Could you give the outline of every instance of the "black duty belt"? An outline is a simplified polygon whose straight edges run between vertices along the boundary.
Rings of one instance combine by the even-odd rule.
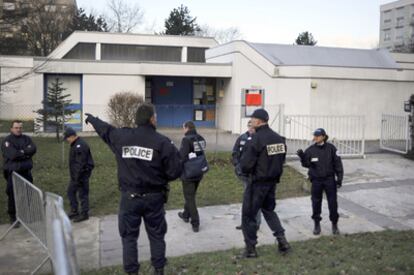
[[[146,196],[162,192],[162,190],[147,190],[143,191],[135,192],[127,191],[126,193],[128,197],[128,198],[132,199],[137,198],[147,197]]]

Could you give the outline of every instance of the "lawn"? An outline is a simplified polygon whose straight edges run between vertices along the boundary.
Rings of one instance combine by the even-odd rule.
[[[90,181],[90,199],[91,215],[100,216],[117,212],[120,193],[119,193],[116,175],[116,163],[113,155],[106,145],[97,136],[84,138],[90,145],[96,166]],[[62,144],[57,144],[56,139],[35,137],[34,141],[38,147],[38,152],[34,158],[34,167],[33,171],[34,183],[45,192],[52,192],[63,196],[66,209],[69,205],[66,196],[66,190],[69,177],[67,159],[69,146],[65,144],[64,151],[64,164],[62,164]],[[199,188],[197,199],[199,206],[237,203],[241,201],[242,193],[242,185],[235,176],[230,161],[230,152],[208,152],[211,169],[204,178]],[[303,176],[290,167],[286,167],[285,171],[277,192],[278,198],[284,198],[304,195],[303,186],[306,182]],[[183,199],[181,182],[175,181],[170,184],[171,190],[167,209],[176,209],[183,206]],[[3,190],[0,194],[0,204],[5,211],[0,211],[0,223],[7,222],[6,216],[6,196]],[[5,189],[5,179],[1,177],[0,186]]]
[[[291,243],[293,249],[290,254],[283,256],[277,253],[275,247],[270,245],[258,247],[259,258],[239,260],[234,256],[240,254],[241,250],[237,249],[211,253],[202,253],[169,259],[165,274],[188,274],[223,275],[232,274],[237,275],[258,274],[262,275],[287,274],[315,274],[319,275],[328,274],[408,274],[414,274],[414,231],[384,231],[386,232],[368,233],[338,236],[336,237],[328,236],[302,242],[295,242]],[[124,274],[121,267],[119,266],[81,273],[87,275],[109,275]],[[152,268],[148,262],[144,262],[141,267],[141,274],[151,274]]]

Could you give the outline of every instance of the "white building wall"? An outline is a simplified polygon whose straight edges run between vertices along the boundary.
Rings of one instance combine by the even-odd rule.
[[[341,80],[336,80],[322,79],[320,80],[314,80],[317,84],[317,88],[311,91],[310,104],[311,107],[310,114],[315,115],[358,115],[365,116],[365,138],[369,140],[376,140],[380,138],[381,122],[381,113],[400,114],[404,114],[403,104],[414,91],[414,84],[411,82],[375,81]]]
[[[83,114],[88,113],[98,116],[102,119],[108,121],[107,107],[110,99],[114,94],[121,92],[132,92],[145,98],[145,77],[138,75],[98,75],[88,74],[83,76]],[[93,130],[84,123],[83,129],[88,130]]]
[[[14,119],[28,120],[34,117],[33,111],[39,108],[42,100],[43,82],[42,76],[34,73],[30,73],[33,66],[33,57],[10,57],[2,56],[0,59],[0,72],[1,78],[0,82],[6,82],[12,79],[16,79],[7,84],[3,84],[1,88],[0,101],[0,117],[5,120]]]

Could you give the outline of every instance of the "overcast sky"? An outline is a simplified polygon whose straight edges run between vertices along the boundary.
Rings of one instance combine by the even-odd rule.
[[[238,27],[242,34],[243,39],[254,42],[292,44],[299,33],[303,31],[311,31],[320,46],[332,46],[362,48],[371,48],[376,47],[379,37],[379,13],[380,5],[393,1],[388,0],[260,0],[249,1],[245,0],[195,0],[189,1],[183,0],[179,1],[173,0],[127,0],[132,3],[137,3],[141,6],[145,13],[144,19],[146,23],[136,32],[148,32],[153,29],[158,32],[163,30],[164,21],[172,9],[184,4],[189,8],[192,16],[196,16],[199,25],[207,24],[216,28]],[[97,14],[104,13],[107,0],[77,0],[78,7],[82,7],[88,12],[92,11]]]

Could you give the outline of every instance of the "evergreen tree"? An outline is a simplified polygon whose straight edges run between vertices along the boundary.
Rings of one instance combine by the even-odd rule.
[[[315,46],[317,43],[313,36],[310,32],[306,31],[299,34],[295,42],[296,45],[302,45]]]
[[[50,129],[55,131],[57,140],[59,141],[59,135],[60,131],[63,127],[65,122],[69,120],[72,114],[77,111],[69,108],[71,100],[67,98],[71,95],[62,93],[67,89],[62,87],[63,83],[57,77],[54,82],[52,82],[47,91],[46,98],[42,101],[43,109],[39,109],[35,111],[39,116],[35,122],[37,131],[41,128],[45,131]]]
[[[174,35],[194,35],[201,30],[196,21],[196,17],[193,18],[190,14],[188,7],[181,5],[180,7],[176,8],[171,11],[169,17],[165,21],[165,34]]]

